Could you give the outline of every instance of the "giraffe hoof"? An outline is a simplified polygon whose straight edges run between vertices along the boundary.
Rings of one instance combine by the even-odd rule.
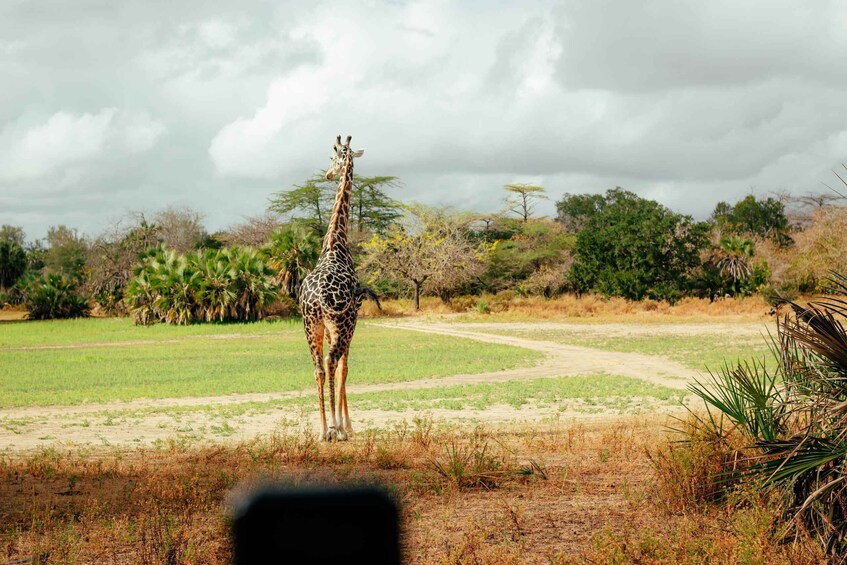
[[[330,442],[335,441],[338,439],[338,433],[336,429],[334,428],[329,428],[326,432],[324,437],[324,441]]]
[[[345,441],[349,438],[345,430],[339,429],[337,433],[337,437],[338,441]]]

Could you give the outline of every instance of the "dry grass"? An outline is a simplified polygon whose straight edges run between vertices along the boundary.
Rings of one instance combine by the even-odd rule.
[[[0,322],[9,322],[18,321],[26,319],[26,311],[20,308],[16,307],[10,307],[0,307]]]
[[[769,307],[760,296],[720,300],[711,303],[708,299],[685,298],[674,304],[649,300],[635,302],[620,298],[604,298],[593,295],[577,296],[565,295],[552,299],[537,297],[518,297],[508,291],[494,295],[456,297],[449,306],[434,297],[423,297],[419,314],[451,315],[463,314],[462,319],[493,321],[549,320],[578,318],[612,320],[643,323],[654,322],[712,320],[719,317],[724,321],[759,320],[768,315]],[[385,316],[394,317],[416,314],[410,300],[383,300],[383,313],[379,312],[374,304],[367,302],[362,306],[362,316],[373,317]]]
[[[402,507],[405,554],[409,563],[738,563],[813,563],[818,555],[802,540],[792,545],[779,542],[779,518],[767,500],[746,499],[743,504],[702,505],[697,508],[681,508],[654,502],[667,494],[661,480],[657,481],[647,452],[660,450],[668,435],[655,421],[625,419],[603,423],[553,423],[539,428],[461,430],[441,428],[424,419],[383,431],[364,432],[348,443],[323,445],[302,429],[288,429],[272,436],[231,447],[214,447],[198,450],[174,442],[162,450],[97,452],[49,450],[23,456],[5,456],[0,463],[0,562],[49,555],[49,562],[88,563],[225,563],[231,559],[227,505],[256,485],[273,481],[293,485],[320,483],[368,482],[385,485]]]

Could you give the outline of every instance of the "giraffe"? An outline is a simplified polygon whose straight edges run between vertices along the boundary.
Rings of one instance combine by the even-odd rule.
[[[359,285],[348,243],[348,231],[353,173],[353,159],[361,156],[365,150],[353,151],[350,147],[351,135],[343,145],[339,134],[333,147],[333,156],[325,179],[331,180],[340,173],[340,180],[327,232],[324,238],[321,253],[314,269],[304,278],[299,297],[299,301],[306,335],[315,369],[314,373],[317,386],[322,430],[321,438],[325,441],[346,440],[352,428],[347,405],[346,385],[348,352],[357,321],[358,309],[365,297],[373,297],[373,292]],[[329,401],[331,413],[331,425],[327,427],[324,397],[324,382],[327,375],[329,380]],[[323,350],[325,334],[329,345],[325,368]],[[338,400],[336,404],[335,391],[336,370],[339,374]]]

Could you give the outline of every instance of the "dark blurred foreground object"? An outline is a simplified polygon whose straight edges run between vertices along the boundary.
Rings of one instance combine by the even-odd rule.
[[[251,495],[237,508],[233,527],[235,554],[235,563],[239,565],[270,564],[290,564],[352,563],[400,565],[398,512],[394,503],[386,493],[374,487],[332,488],[311,488],[306,489],[265,488]]]

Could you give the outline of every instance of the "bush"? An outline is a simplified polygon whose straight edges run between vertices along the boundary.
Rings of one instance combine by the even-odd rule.
[[[574,287],[580,293],[597,292],[606,296],[618,296],[639,301],[646,297],[658,300],[676,301],[692,284],[692,276],[701,263],[699,254],[706,242],[706,225],[694,222],[690,217],[676,214],[654,201],[643,199],[630,192],[617,188],[607,192],[598,211],[588,218],[584,228],[578,234],[575,247],[576,259],[571,270],[571,276]]]
[[[251,321],[264,318],[269,308],[278,298],[278,288],[274,281],[274,273],[253,249],[230,248],[221,250],[205,249],[183,255],[159,249],[144,258],[126,289],[126,301],[136,323],[145,325],[157,322],[181,325],[203,321]]]
[[[701,421],[716,435],[740,434],[745,439],[748,467],[741,471],[734,471],[735,479],[751,485],[776,487],[784,496],[786,514],[797,516],[794,524],[809,531],[829,554],[841,558],[847,556],[847,488],[844,471],[847,460],[847,332],[842,323],[847,313],[847,278],[834,275],[830,283],[835,296],[811,302],[806,308],[789,301],[794,316],[779,320],[773,350],[776,362],[775,367],[761,363],[725,368],[713,376],[710,383],[699,383],[691,390],[705,402],[709,415]]]
[[[53,274],[28,280],[23,291],[24,303],[29,319],[54,319],[84,317],[88,316],[90,309],[86,300],[79,294],[76,282],[67,277]]]

